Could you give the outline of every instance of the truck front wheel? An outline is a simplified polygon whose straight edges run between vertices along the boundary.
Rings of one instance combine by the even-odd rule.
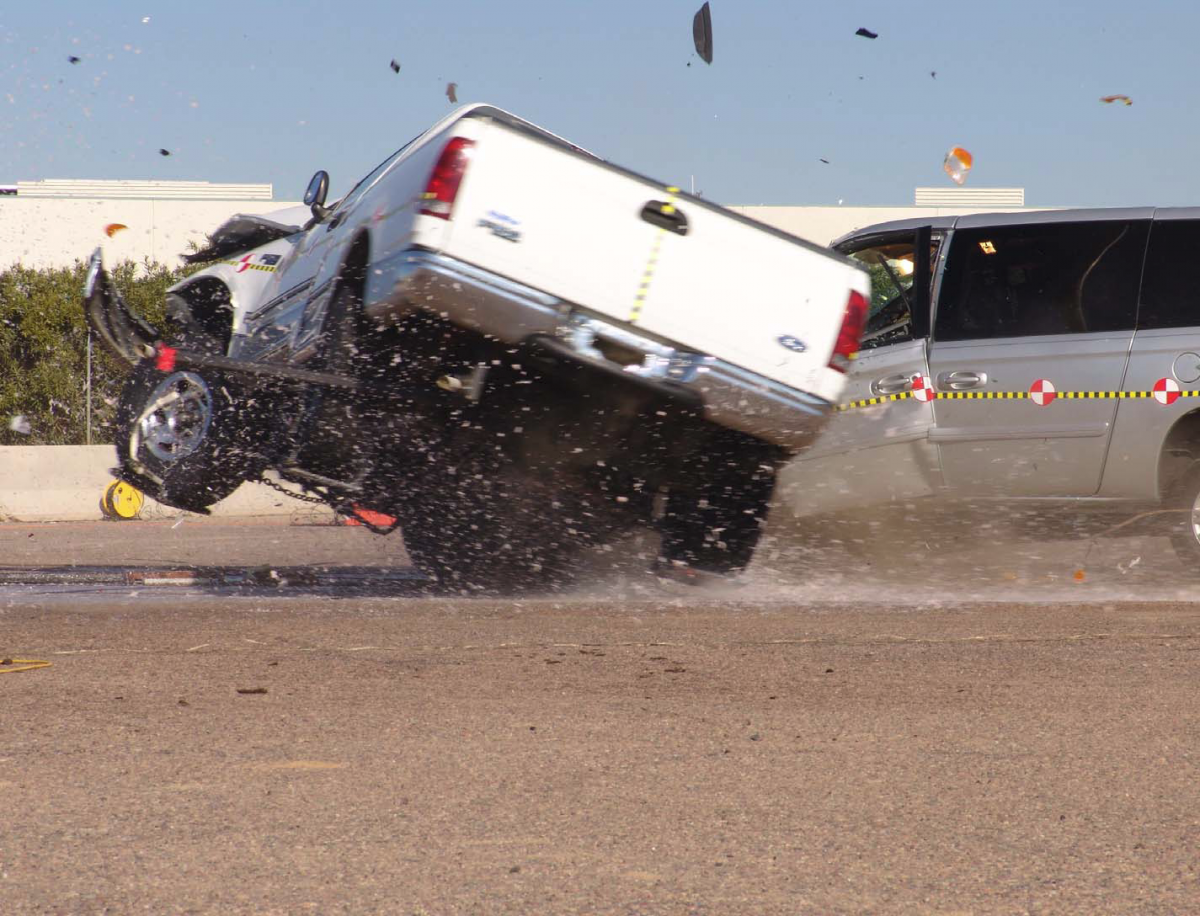
[[[187,511],[203,512],[229,494],[262,467],[232,391],[232,383],[215,373],[177,370],[165,373],[156,369],[152,361],[147,360],[135,367],[122,392],[117,415],[117,451],[123,477],[161,503]]]

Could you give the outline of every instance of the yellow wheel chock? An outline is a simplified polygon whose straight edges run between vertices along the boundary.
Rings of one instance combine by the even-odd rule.
[[[118,520],[125,520],[138,517],[143,507],[145,499],[142,492],[125,481],[114,480],[106,488],[100,502],[101,511],[106,517]]]

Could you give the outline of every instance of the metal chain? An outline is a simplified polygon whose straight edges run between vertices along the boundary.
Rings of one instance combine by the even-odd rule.
[[[276,482],[271,480],[264,475],[259,478],[257,482],[261,483],[288,496],[303,502],[318,504],[324,504],[328,502],[325,498],[318,496],[312,496],[296,492],[287,488]]]

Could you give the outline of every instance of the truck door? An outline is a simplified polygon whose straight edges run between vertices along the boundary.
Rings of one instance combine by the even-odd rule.
[[[943,236],[924,227],[854,239],[838,248],[866,266],[871,274],[872,302],[861,350],[853,365],[841,405],[815,443],[782,469],[777,488],[778,498],[793,516],[816,515],[895,499],[930,495],[940,484],[937,450],[926,439],[933,422],[933,402],[920,400],[912,394],[914,376],[927,377],[926,352],[932,270]]]
[[[938,396],[934,403],[935,425],[929,436],[938,446],[946,487],[963,495],[1007,495],[1016,497],[1089,496],[1098,491],[1118,399],[1096,395],[1122,389],[1133,332],[1140,274],[1152,210],[1138,211],[1099,211],[1093,215],[1053,214],[1032,220],[1028,217],[961,217],[951,240],[935,313],[929,365]]]

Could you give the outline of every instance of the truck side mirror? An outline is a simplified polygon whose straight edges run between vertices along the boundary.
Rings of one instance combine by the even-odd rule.
[[[318,170],[312,177],[304,195],[303,203],[311,208],[314,218],[319,221],[325,218],[329,211],[324,205],[328,191],[329,181],[329,174],[323,170]]]

